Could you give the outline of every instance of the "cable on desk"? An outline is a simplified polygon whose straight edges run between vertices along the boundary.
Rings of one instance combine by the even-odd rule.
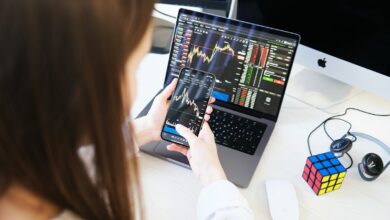
[[[352,124],[346,120],[345,120],[341,118],[334,118],[331,120],[339,120],[344,122],[349,125],[349,127],[346,133],[347,134],[342,137],[347,137],[348,135],[352,137],[351,141],[354,142],[357,140],[357,137],[353,134],[350,132],[352,127]],[[335,140],[331,137],[326,128],[326,123],[330,121],[326,121],[323,125],[323,128],[325,133],[329,138],[332,142],[333,141]]]
[[[346,153],[350,160],[350,165],[346,168],[347,170],[351,168],[353,164],[353,160],[349,153],[348,152]]]
[[[154,6],[154,10],[159,13],[165,16],[167,16],[171,18],[176,19],[176,17],[168,14],[159,10],[155,7]]]
[[[373,113],[363,110],[351,107],[349,107],[345,109],[345,111],[341,114],[335,115],[330,117],[326,119],[317,126],[311,131],[307,137],[307,144],[310,155],[310,156],[314,155],[312,153],[310,142],[310,138],[313,133],[319,128],[320,128],[322,125],[325,133],[331,141],[335,140],[331,137],[326,128],[326,123],[332,120],[339,120],[344,122],[348,124],[349,126],[348,130],[344,136],[345,137],[348,135],[352,137],[351,141],[354,142],[358,139],[357,138],[354,134],[351,133],[352,125],[350,122],[344,119],[338,117],[346,116],[345,115],[349,112],[348,111],[352,110],[367,114],[369,115],[383,117],[389,117],[390,115],[390,114],[383,114]],[[353,163],[353,159],[348,152],[346,153],[350,160],[350,165],[346,168],[347,170],[352,167]]]

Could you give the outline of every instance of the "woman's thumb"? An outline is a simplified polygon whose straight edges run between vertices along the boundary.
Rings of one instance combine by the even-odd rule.
[[[195,141],[197,137],[191,130],[184,126],[180,124],[177,124],[175,127],[178,133],[187,140],[190,145],[195,142]]]

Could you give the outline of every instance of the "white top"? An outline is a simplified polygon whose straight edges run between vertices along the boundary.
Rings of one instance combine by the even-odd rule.
[[[197,211],[198,219],[203,220],[230,220],[234,219],[245,220],[250,220],[254,219],[252,211],[249,206],[246,200],[232,183],[226,180],[221,180],[215,182],[204,188],[201,192],[199,197]],[[65,210],[58,216],[53,220],[72,220],[81,219],[76,215],[69,211]]]
[[[234,184],[226,180],[219,180],[203,188],[198,199],[197,211],[198,219],[203,220],[228,220],[232,219],[249,220],[255,219],[246,199],[242,195]],[[94,149],[92,145],[80,147],[78,152],[80,157],[84,163],[92,180],[95,180],[95,167],[93,163],[94,153]],[[80,219],[77,215],[67,210],[65,210],[52,220],[73,220]]]
[[[205,220],[223,220],[221,219],[228,220],[232,219],[249,220],[254,219],[252,211],[249,206],[246,200],[232,183],[226,180],[221,180],[215,182],[204,188],[202,190],[199,197],[197,211],[198,219]]]

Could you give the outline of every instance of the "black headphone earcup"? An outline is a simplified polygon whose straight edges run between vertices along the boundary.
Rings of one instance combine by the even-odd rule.
[[[362,161],[358,166],[359,173],[360,175],[364,180],[371,181],[377,178],[383,171],[383,162],[382,160],[377,154],[373,153],[369,153],[363,157]]]
[[[332,142],[330,146],[330,151],[334,153],[336,155],[343,155],[343,154],[348,152],[352,147],[352,141],[350,139],[346,138],[341,138]]]
[[[378,177],[370,177],[367,175],[366,174],[364,170],[363,165],[364,164],[360,163],[358,165],[358,171],[362,179],[368,181],[372,181],[376,179]]]
[[[380,156],[374,153],[370,153],[366,155],[365,155],[362,160],[363,167],[366,173],[371,176],[377,176],[381,174],[383,170],[383,162]]]

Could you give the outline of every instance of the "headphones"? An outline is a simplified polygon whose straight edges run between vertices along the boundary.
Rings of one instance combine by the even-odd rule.
[[[352,124],[344,119],[338,117],[346,115],[349,110],[353,110],[357,111],[371,115],[385,117],[390,116],[390,114],[378,114],[372,113],[358,109],[354,108],[347,108],[343,114],[332,116],[328,118],[311,131],[307,138],[307,142],[310,155],[312,155],[310,144],[310,138],[313,133],[319,128],[323,126],[325,133],[332,141],[330,147],[330,151],[338,158],[342,157],[346,154],[350,160],[350,165],[346,168],[347,170],[352,167],[353,163],[353,159],[348,152],[352,149],[352,144],[359,138],[366,139],[374,143],[379,146],[383,149],[390,155],[390,147],[378,139],[370,135],[364,133],[356,132],[351,132]],[[358,165],[358,170],[360,175],[362,179],[368,181],[372,181],[378,178],[387,168],[390,164],[390,160],[385,166],[382,159],[378,154],[372,153],[368,153],[363,157],[361,162]],[[333,120],[337,120],[342,121],[349,125],[348,132],[339,139],[334,140],[329,134],[326,128],[326,123]]]

